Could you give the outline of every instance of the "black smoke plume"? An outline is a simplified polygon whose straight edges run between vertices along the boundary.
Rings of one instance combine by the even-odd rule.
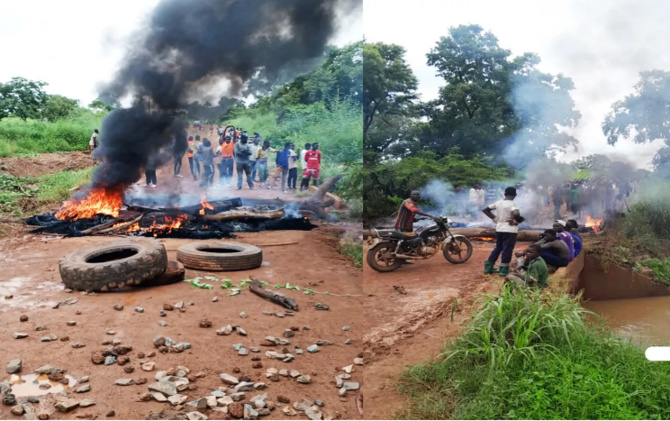
[[[162,165],[174,155],[183,154],[186,149],[186,121],[184,113],[190,103],[189,96],[199,88],[223,80],[227,82],[227,96],[239,97],[287,78],[287,69],[309,70],[306,66],[322,57],[336,29],[336,17],[359,9],[363,0],[163,0],[154,9],[136,44],[129,49],[124,62],[114,79],[104,90],[103,95],[118,99],[130,96],[136,99],[130,108],[115,110],[106,117],[102,126],[100,147],[93,154],[100,162],[94,173],[91,188],[125,188],[136,181],[147,166]]]

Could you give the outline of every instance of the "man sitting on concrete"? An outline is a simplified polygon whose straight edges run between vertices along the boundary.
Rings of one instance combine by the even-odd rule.
[[[536,243],[541,248],[540,255],[543,258],[547,265],[554,268],[567,267],[570,259],[570,251],[566,243],[557,237],[557,233],[552,229],[545,230],[541,240]]]
[[[540,255],[541,251],[540,245],[532,244],[525,250],[524,255],[525,258],[523,266],[518,267],[516,271],[511,273],[506,277],[506,281],[518,285],[530,286],[542,288],[546,288],[548,285],[548,270],[547,265]]]

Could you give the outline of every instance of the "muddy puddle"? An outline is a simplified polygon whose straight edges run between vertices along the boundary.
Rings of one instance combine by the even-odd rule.
[[[9,381],[12,386],[12,394],[18,397],[37,396],[41,396],[54,393],[58,393],[68,389],[76,384],[76,380],[71,375],[65,375],[65,378],[70,382],[66,385],[48,379],[47,375],[31,374],[26,375],[22,375],[12,376]]]
[[[670,295],[661,297],[656,297],[610,300],[592,301],[584,301],[583,306],[587,309],[603,317],[610,328],[619,336],[629,338],[635,343],[641,346],[659,345],[670,345]]]

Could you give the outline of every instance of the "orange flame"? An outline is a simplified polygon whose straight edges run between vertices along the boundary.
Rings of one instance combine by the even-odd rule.
[[[163,222],[159,223],[155,219],[150,226],[144,228],[139,225],[139,223],[134,223],[125,229],[125,233],[132,233],[140,231],[143,233],[152,233],[155,237],[159,234],[167,234],[171,233],[173,229],[181,228],[188,219],[188,215],[179,215],[175,217],[162,217]],[[122,224],[116,224],[117,226]]]
[[[55,213],[55,217],[62,220],[77,220],[83,218],[91,218],[98,214],[107,215],[118,217],[120,209],[122,205],[122,194],[120,189],[112,189],[108,190],[102,189],[94,189],[89,191],[87,196],[81,200],[73,198],[64,202],[59,210]]]
[[[495,238],[489,237],[470,237],[469,236],[470,240],[476,241],[489,242],[495,242],[496,240]]]
[[[586,215],[585,227],[590,228],[596,233],[600,232],[603,221],[603,218],[595,219],[590,216],[590,215]]]
[[[199,212],[200,215],[205,215],[206,211],[206,209],[213,210],[214,210],[214,207],[206,201],[206,199],[207,195],[205,194],[201,200],[200,203],[202,207],[202,208]]]

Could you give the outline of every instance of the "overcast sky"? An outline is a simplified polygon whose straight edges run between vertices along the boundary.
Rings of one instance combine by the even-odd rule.
[[[75,0],[23,0],[18,1],[2,1],[0,16],[0,50],[2,54],[2,63],[0,67],[0,82],[5,82],[17,75],[32,80],[41,80],[50,84],[44,89],[51,94],[58,94],[77,99],[85,106],[98,96],[98,83],[110,80],[118,67],[126,46],[134,41],[132,36],[160,0],[121,0],[107,1]],[[363,23],[361,12],[341,20],[341,29],[331,43],[339,46],[361,40],[363,36]]]
[[[450,27],[465,24],[478,24],[498,38],[501,47],[512,51],[513,55],[531,52],[538,53],[542,61],[540,70],[554,74],[561,73],[572,78],[577,88],[571,93],[582,116],[578,129],[572,134],[580,140],[579,152],[570,152],[564,159],[571,160],[580,155],[605,153],[616,159],[628,160],[638,167],[647,167],[651,158],[662,143],[635,146],[632,141],[621,141],[614,147],[608,145],[600,126],[612,103],[633,92],[640,71],[654,69],[670,70],[670,29],[666,17],[670,16],[670,1],[658,0],[563,1],[479,0],[459,1],[453,0],[364,0],[365,41],[393,43],[404,46],[407,51],[406,57],[419,81],[419,90],[424,101],[436,98],[443,80],[435,76],[435,69],[426,65],[426,55],[441,37],[447,35]]]

